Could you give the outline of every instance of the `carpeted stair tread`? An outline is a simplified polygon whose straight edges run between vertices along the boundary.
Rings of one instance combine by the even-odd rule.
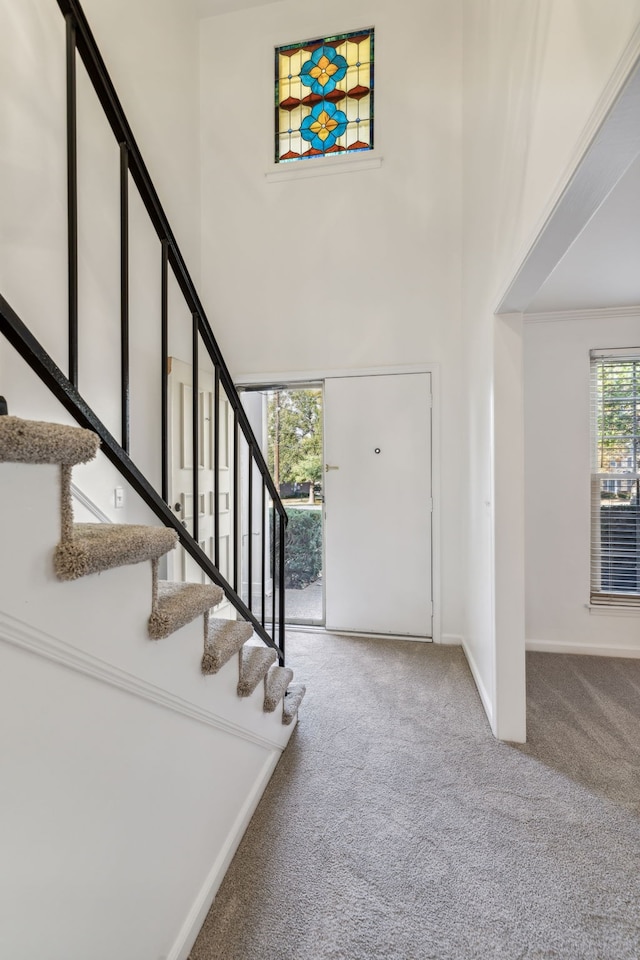
[[[85,463],[93,459],[98,451],[100,442],[98,436],[90,430],[78,427],[39,421],[26,420],[13,416],[6,415],[0,417],[0,462],[44,463],[70,465]]]
[[[283,698],[290,683],[293,678],[293,671],[289,668],[273,665],[265,677],[265,687],[264,708],[265,712],[274,712],[278,704]]]
[[[149,635],[151,639],[159,639],[168,636],[197,617],[204,614],[223,600],[224,594],[221,588],[215,585],[164,581],[158,581],[158,598],[148,622]]]
[[[271,665],[276,662],[277,656],[276,651],[269,647],[244,647],[240,653],[240,677],[237,688],[238,696],[243,697],[250,696],[264,678]]]
[[[283,700],[282,723],[288,725],[292,723],[298,711],[300,705],[306,693],[306,687],[302,684],[291,684],[288,689]]]
[[[54,568],[59,580],[73,580],[86,575],[99,572],[119,566],[157,559],[175,547],[178,535],[170,528],[139,525],[86,523],[72,525],[72,537],[59,543],[54,553]]]
[[[207,674],[214,674],[236,654],[240,651],[245,642],[250,639],[253,634],[253,628],[250,623],[243,621],[218,619],[209,617],[208,633],[205,638],[204,651],[202,662],[202,673]]]

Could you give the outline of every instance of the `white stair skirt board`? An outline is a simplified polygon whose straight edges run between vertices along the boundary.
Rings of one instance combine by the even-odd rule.
[[[149,682],[122,669],[118,666],[83,650],[69,643],[6,614],[0,611],[0,641],[27,651],[51,662],[184,716],[269,749],[284,749],[280,739],[259,733],[228,719],[224,714],[192,700],[185,699],[168,689]]]
[[[112,522],[108,516],[99,508],[97,504],[82,491],[76,484],[71,482],[71,490],[75,503],[86,510],[89,515],[99,522],[108,524]]]

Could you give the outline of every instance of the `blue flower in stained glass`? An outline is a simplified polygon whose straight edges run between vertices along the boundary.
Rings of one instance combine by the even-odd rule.
[[[304,85],[311,88],[312,92],[319,95],[326,95],[334,90],[338,81],[346,75],[347,65],[345,58],[338,54],[333,47],[322,45],[313,52],[309,60],[304,63],[301,69],[300,78]]]
[[[330,101],[322,101],[313,107],[312,111],[302,122],[300,130],[303,139],[311,143],[311,147],[324,152],[334,146],[338,138],[344,134],[347,126],[347,118],[344,112],[338,109]]]

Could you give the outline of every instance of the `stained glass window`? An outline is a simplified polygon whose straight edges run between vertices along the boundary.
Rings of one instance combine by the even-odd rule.
[[[290,44],[275,49],[275,161],[282,162],[305,159],[332,154],[342,154],[373,149],[374,49],[374,29]]]

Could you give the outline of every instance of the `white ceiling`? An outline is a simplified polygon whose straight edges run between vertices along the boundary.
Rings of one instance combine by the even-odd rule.
[[[638,305],[640,301],[640,157],[638,157],[606,198],[536,294],[527,308],[526,313]]]

